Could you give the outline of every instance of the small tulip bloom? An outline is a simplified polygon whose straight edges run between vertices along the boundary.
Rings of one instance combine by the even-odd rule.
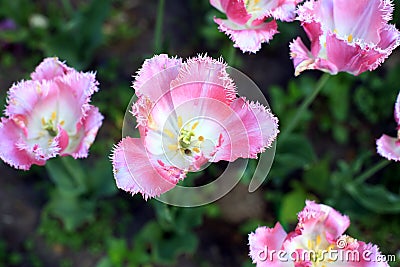
[[[390,160],[399,161],[400,161],[400,92],[399,94],[396,101],[394,111],[394,117],[397,124],[398,125],[397,130],[397,137],[391,137],[384,134],[376,141],[377,148],[377,152],[382,156]]]
[[[392,19],[393,7],[391,0],[362,0],[352,1],[350,5],[348,0],[310,0],[298,8],[297,16],[311,42],[311,51],[307,48],[299,37],[290,44],[290,54],[294,64],[296,76],[305,70],[318,69],[333,74],[340,72],[346,72],[355,75],[376,69],[392,52],[400,43],[400,34],[394,25],[387,23]]]
[[[350,221],[348,217],[328,206],[316,203],[312,201],[306,201],[306,206],[298,215],[298,224],[295,230],[287,234],[278,222],[274,228],[260,227],[253,233],[249,234],[250,256],[257,267],[265,267],[269,266],[280,267],[297,267],[301,266],[314,267],[320,266],[333,267],[345,267],[349,266],[360,267],[388,267],[387,262],[383,261],[377,245],[367,244],[344,234],[345,230],[349,227]]]
[[[125,137],[116,147],[113,153],[112,158],[115,179],[118,187],[133,194],[141,193],[145,199],[157,196],[171,189],[181,180],[185,178],[187,172],[196,171],[209,162],[216,162],[221,160],[233,161],[239,158],[254,158],[272,144],[278,132],[277,120],[267,108],[257,103],[250,102],[244,98],[236,96],[235,84],[226,72],[226,64],[219,60],[215,60],[206,56],[199,56],[182,63],[181,59],[170,58],[166,55],[159,55],[145,61],[134,82],[133,86],[138,97],[132,108],[132,114],[136,117],[141,138]]]
[[[32,80],[22,81],[12,86],[9,91],[5,113],[5,117],[1,118],[0,127],[0,158],[7,163],[18,169],[28,170],[32,164],[44,165],[48,159],[58,156],[65,156],[70,155],[75,158],[87,157],[89,148],[94,140],[98,130],[102,123],[103,117],[99,112],[98,108],[89,104],[91,95],[98,90],[95,74],[78,72],[62,63],[56,58],[46,58],[31,75]]]
[[[226,33],[234,42],[234,47],[238,47],[244,52],[250,52],[255,53],[261,48],[261,44],[270,41],[277,32],[278,34],[276,19],[283,21],[293,21],[295,16],[295,9],[297,4],[303,0],[210,0],[211,5],[212,5],[227,16],[227,19],[214,18],[214,20],[219,26],[219,30]],[[273,19],[270,21],[266,21],[271,18]]]

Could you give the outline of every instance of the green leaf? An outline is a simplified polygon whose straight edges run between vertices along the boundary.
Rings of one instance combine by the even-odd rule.
[[[288,224],[295,223],[297,220],[297,213],[303,209],[305,205],[305,200],[307,199],[307,195],[305,191],[301,188],[297,188],[284,196],[282,200],[282,203],[279,210],[279,219],[280,223],[284,226],[287,226]]]
[[[361,184],[350,183],[345,186],[346,191],[357,201],[366,208],[378,213],[382,214],[387,213],[400,213],[400,196],[393,193],[389,191],[381,185],[371,186],[373,185]]]
[[[329,169],[329,161],[327,160],[323,160],[315,163],[316,164],[311,165],[311,167],[304,171],[303,175],[303,179],[307,188],[311,189],[317,193],[324,195],[330,190],[329,185],[330,170]]]
[[[50,200],[47,206],[47,208],[51,215],[55,216],[60,219],[63,223],[66,230],[71,232],[75,230],[79,227],[83,225],[84,223],[93,221],[95,208],[95,203],[92,201],[85,200],[78,198],[74,195],[69,194],[68,191],[63,191],[55,190],[52,195]]]

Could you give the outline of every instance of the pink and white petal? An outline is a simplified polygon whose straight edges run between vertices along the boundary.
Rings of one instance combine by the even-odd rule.
[[[178,181],[183,179],[186,176],[184,172],[175,168],[166,165],[149,155],[145,149],[140,139],[135,138],[125,137],[115,148],[112,155],[112,160],[114,175],[118,187],[132,194],[141,193],[144,199],[152,198],[170,190],[176,185]]]
[[[359,253],[356,254],[360,256],[350,263],[349,265],[349,262],[347,266],[356,267],[389,267],[388,261],[384,261],[385,257],[380,252],[378,246],[370,243],[366,244],[365,242],[359,241],[358,240],[359,247],[355,250]],[[347,254],[350,255],[350,253]]]
[[[247,12],[246,7],[245,1],[243,0],[220,0],[220,5],[218,6],[223,8],[222,9],[227,16],[229,20],[235,23],[242,25],[246,24],[251,17],[251,15]]]
[[[313,22],[309,23],[303,23],[302,25],[311,43],[311,53],[314,57],[318,57],[321,51],[322,47],[320,40],[322,35],[324,34],[321,24],[316,22]]]
[[[2,141],[0,144],[0,158],[5,162],[15,168],[25,170],[29,170],[32,164],[41,165],[45,164],[46,160],[39,160],[37,159],[27,151],[19,148],[17,145],[23,142],[24,136],[22,131],[14,121],[9,119],[1,118],[0,127],[0,137]]]
[[[302,72],[305,70],[315,69],[315,60],[313,56],[306,46],[305,46],[300,37],[297,37],[296,39],[291,42],[289,46],[290,50],[290,56],[293,61],[293,63],[295,71],[295,76],[297,76]]]
[[[400,143],[399,139],[391,137],[386,135],[382,135],[376,142],[377,147],[377,151],[381,156],[386,158],[389,160],[400,161]]]
[[[249,255],[257,267],[266,267],[270,266],[273,267],[294,266],[284,262],[278,260],[277,254],[270,256],[271,250],[276,252],[281,250],[284,241],[287,236],[286,232],[280,224],[277,222],[274,228],[262,227],[258,227],[254,233],[250,233],[248,238],[249,240],[249,248],[250,250]]]
[[[236,24],[228,20],[214,18],[214,20],[219,26],[219,30],[224,33],[228,35],[231,40],[234,41],[234,47],[240,48],[243,52],[247,52],[256,53],[261,48],[261,44],[264,43],[269,42],[277,32],[277,24],[275,20],[261,24],[251,28],[244,26]]]
[[[336,239],[343,234],[350,225],[350,221],[348,216],[340,214],[340,213],[329,206],[321,204],[317,204],[313,201],[307,200],[305,208],[298,214],[299,223],[297,227],[299,229],[302,231],[319,233],[325,233],[326,239],[330,242]]]
[[[176,78],[179,69],[182,62],[182,58],[173,57],[169,58],[167,54],[162,54],[156,55],[153,58],[145,60],[140,70],[136,74],[135,79],[133,83],[133,87],[137,96],[145,95],[150,98],[151,101],[155,101],[161,96],[169,89],[171,81]],[[152,77],[153,79],[151,83],[147,83]],[[154,86],[155,83],[158,86]]]
[[[212,161],[216,162],[220,160],[233,161],[240,157],[243,158],[257,158],[257,154],[263,152],[266,148],[270,147],[273,141],[275,140],[278,133],[278,120],[270,111],[270,110],[258,103],[249,102],[243,97],[235,100],[230,107],[232,109],[233,113],[222,122],[227,132],[223,134],[222,142],[219,146],[215,156]]]
[[[372,70],[379,66],[386,56],[384,52],[378,50],[367,46],[366,44],[361,44],[353,43],[350,44],[346,41],[337,38],[336,34],[328,34],[326,38],[326,45],[327,61],[335,65],[339,71],[347,72],[356,76],[363,72],[368,70]],[[360,46],[362,45],[365,47],[363,48]]]
[[[394,25],[390,24],[386,24],[380,31],[380,42],[376,45],[381,49],[387,51],[387,56],[389,56],[392,51],[400,45],[400,33],[399,31]]]
[[[75,70],[74,69],[69,67],[58,59],[57,57],[52,57],[54,58],[46,58],[37,66],[35,70],[31,75],[32,80],[51,80],[57,77],[63,76],[64,75],[70,72],[74,72]]]
[[[271,2],[275,2],[275,6],[271,8],[270,9],[269,15],[273,17],[275,19],[287,22],[290,22],[294,20],[296,15],[296,5],[302,1],[303,0],[278,0],[272,1],[268,0],[264,0],[264,1]]]
[[[221,12],[224,13],[225,13],[225,10],[222,5],[221,0],[210,0],[210,4]]]
[[[397,97],[394,109],[394,117],[398,125],[400,124],[400,92]]]
[[[37,104],[42,98],[47,96],[51,92],[52,88],[52,82],[43,81],[45,82],[33,81],[30,80],[26,81],[22,81],[14,85],[8,90],[7,106],[5,110],[5,115],[9,117],[16,115],[20,115],[29,116],[32,112]]]
[[[65,150],[62,152],[62,156],[69,155],[75,158],[84,158],[88,156],[88,152],[90,147],[94,141],[96,137],[98,131],[102,124],[104,118],[100,112],[99,112],[98,108],[94,106],[90,106],[90,108],[85,116],[82,121],[77,123],[76,135],[71,138],[69,143]]]
[[[335,28],[339,33],[352,34],[354,38],[359,38],[368,43],[377,43],[380,41],[379,30],[386,22],[385,18],[391,17],[391,13],[392,13],[389,1],[383,0],[361,0],[355,1],[353,5],[349,5],[347,0],[330,0],[332,3],[333,8],[332,13],[334,20]]]
[[[216,87],[211,91],[215,91],[219,94],[222,89],[225,94],[226,102],[222,97],[214,98],[228,103],[232,102],[236,97],[236,88],[234,83],[226,71],[227,65],[222,58],[216,60],[206,55],[199,55],[196,57],[187,59],[182,65],[179,71],[178,77],[171,82],[171,88],[174,89],[185,84],[196,82],[201,82],[200,86],[206,86],[209,84],[219,85],[221,87]],[[209,97],[206,95],[200,94],[201,97]],[[189,89],[186,93],[192,92]],[[204,89],[201,91],[210,91]],[[210,95],[210,92],[206,93]],[[178,90],[181,92],[183,90]]]

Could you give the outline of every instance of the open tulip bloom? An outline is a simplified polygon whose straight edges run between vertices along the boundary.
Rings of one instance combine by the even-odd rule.
[[[340,72],[347,72],[354,75],[358,75],[363,72],[376,69],[391,53],[400,43],[400,34],[394,25],[388,24],[392,17],[393,10],[392,1],[388,0],[358,0],[354,1],[342,0],[310,0],[298,8],[297,18],[301,23],[311,43],[311,51],[306,47],[299,37],[290,44],[290,50],[295,69],[295,75],[299,75],[303,71],[309,69],[318,69],[333,74]]]
[[[95,74],[78,72],[62,63],[56,58],[46,58],[31,75],[32,80],[22,81],[14,85],[9,89],[5,114],[0,123],[0,158],[12,166],[19,169],[28,170],[32,164],[44,165],[47,160],[58,155],[63,156],[70,155],[75,158],[87,157],[89,148],[94,140],[98,130],[102,123],[103,117],[95,106],[89,104],[91,95],[98,90]]]
[[[349,227],[350,221],[348,217],[340,214],[339,212],[328,206],[310,201],[306,201],[306,206],[298,215],[298,224],[295,230],[287,234],[278,222],[274,228],[261,227],[257,228],[255,232],[249,235],[250,256],[257,267],[369,267],[389,267],[388,263],[385,261],[376,245],[359,241],[347,235],[344,235],[345,230]]]
[[[376,141],[377,148],[377,152],[382,156],[390,160],[399,161],[400,161],[400,92],[395,103],[394,114],[395,120],[398,126],[397,129],[397,137],[391,137],[384,134]]]
[[[141,193],[145,199],[157,196],[171,189],[181,180],[185,178],[187,172],[198,170],[207,163],[223,160],[232,162],[239,158],[256,158],[258,153],[262,152],[273,143],[278,133],[278,121],[267,108],[257,103],[251,102],[242,97],[237,97],[234,81],[230,78],[226,71],[227,66],[220,60],[215,60],[207,56],[200,56],[189,59],[185,62],[177,58],[170,58],[166,55],[157,55],[145,62],[137,75],[133,84],[138,100],[133,104],[132,113],[136,118],[141,138],[126,137],[115,147],[112,157],[115,178],[118,187],[133,194]]]
[[[250,52],[255,53],[261,48],[261,44],[270,41],[277,32],[278,34],[276,19],[283,21],[294,21],[296,5],[303,0],[210,0],[211,5],[227,15],[227,19],[214,18],[214,20],[219,26],[219,30],[226,33],[234,42],[234,47],[238,47],[244,52]],[[272,18],[271,22],[266,20]]]

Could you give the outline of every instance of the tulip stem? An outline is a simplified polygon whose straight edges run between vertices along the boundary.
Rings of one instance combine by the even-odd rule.
[[[289,134],[293,131],[298,124],[300,119],[311,104],[317,96],[328,80],[329,80],[330,74],[326,73],[324,73],[320,78],[317,83],[315,89],[309,96],[304,99],[300,107],[286,128],[284,128],[280,136],[280,141],[286,139]]]
[[[354,181],[356,184],[360,184],[362,183],[373,175],[380,170],[388,165],[391,162],[388,160],[383,160],[381,161],[380,161],[365,171],[354,179]]]
[[[158,2],[157,13],[155,29],[154,36],[154,50],[156,54],[160,53],[162,49],[162,36],[163,22],[164,12],[165,0],[159,0]]]

